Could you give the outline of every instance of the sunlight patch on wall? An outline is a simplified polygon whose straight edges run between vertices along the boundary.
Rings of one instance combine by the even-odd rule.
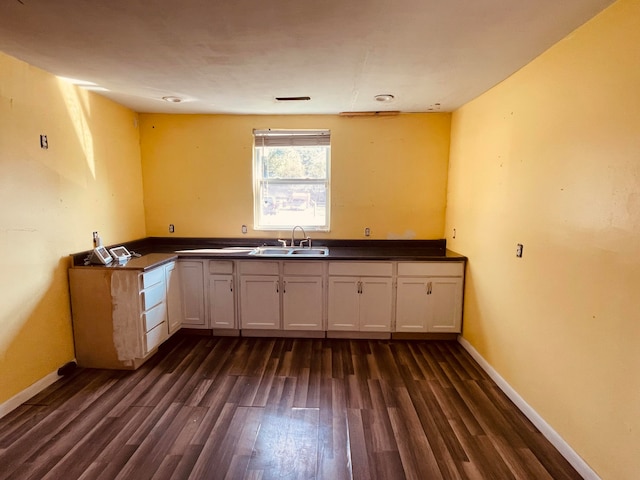
[[[82,91],[73,84],[70,80],[63,77],[57,77],[59,88],[67,108],[68,116],[74,128],[78,143],[82,148],[87,165],[94,179],[96,178],[96,165],[94,151],[94,144],[92,134],[88,122],[90,118],[90,106],[88,100],[88,93]]]

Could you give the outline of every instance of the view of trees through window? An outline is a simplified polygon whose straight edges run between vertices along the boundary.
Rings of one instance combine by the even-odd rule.
[[[298,225],[314,230],[327,230],[329,226],[327,205],[329,170],[329,146],[279,146],[256,146],[255,153],[257,183],[256,188],[256,228],[267,229],[289,228]]]

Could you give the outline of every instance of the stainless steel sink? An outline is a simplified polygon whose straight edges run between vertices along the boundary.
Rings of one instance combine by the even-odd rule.
[[[313,247],[309,248],[293,248],[290,255],[296,255],[317,256],[326,256],[329,252],[328,247]]]
[[[314,257],[327,256],[329,252],[328,247],[314,247],[310,248],[306,247],[289,247],[267,246],[262,246],[254,249],[249,255],[274,257],[289,256],[301,256]]]
[[[254,247],[225,247],[221,248],[207,248],[195,249],[177,250],[176,253],[183,255],[196,255],[219,254],[234,254],[249,253],[254,250]]]

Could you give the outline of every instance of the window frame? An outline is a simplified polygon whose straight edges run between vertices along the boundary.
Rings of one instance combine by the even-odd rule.
[[[257,231],[275,231],[290,230],[297,225],[302,226],[306,231],[329,232],[330,228],[331,180],[331,158],[330,129],[317,129],[313,130],[303,129],[269,129],[265,130],[253,129],[253,138],[252,162],[253,170],[253,228]],[[325,204],[324,225],[309,225],[299,222],[292,224],[264,224],[262,191],[265,184],[278,185],[323,185],[325,190]],[[307,146],[326,146],[326,176],[320,179],[298,178],[268,178],[264,177],[263,160],[264,156],[258,154],[260,148],[276,146],[286,147]]]

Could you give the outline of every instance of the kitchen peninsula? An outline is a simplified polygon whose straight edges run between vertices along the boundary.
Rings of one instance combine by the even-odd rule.
[[[72,267],[69,272],[77,362],[85,367],[135,369],[153,354],[162,343],[181,328],[203,334],[221,335],[356,338],[455,338],[461,331],[463,286],[466,257],[447,250],[445,240],[318,240],[313,243],[314,248],[297,255],[281,254],[273,239],[208,239],[151,237],[124,244],[128,249],[142,255],[123,264],[116,262],[106,266],[87,265],[88,251],[72,255]],[[256,249],[264,245],[275,245],[270,249]]]

